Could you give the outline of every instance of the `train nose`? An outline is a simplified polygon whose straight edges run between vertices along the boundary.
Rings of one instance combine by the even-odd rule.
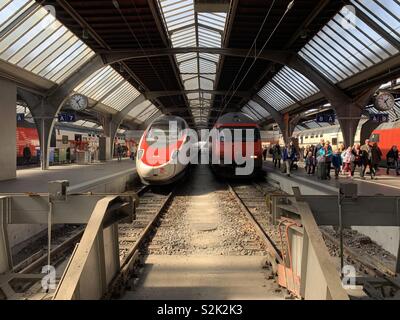
[[[175,171],[175,167],[171,164],[167,164],[163,166],[159,166],[155,167],[151,166],[148,166],[142,163],[140,163],[137,168],[138,172],[139,175],[144,179],[150,181],[158,181],[165,180],[173,176]]]

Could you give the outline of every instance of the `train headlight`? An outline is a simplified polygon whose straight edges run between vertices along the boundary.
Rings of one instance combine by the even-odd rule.
[[[143,157],[144,151],[143,149],[139,149],[137,155],[137,159],[139,160]]]
[[[255,159],[259,158],[258,157],[257,155],[253,155],[251,156],[250,157],[250,158]]]

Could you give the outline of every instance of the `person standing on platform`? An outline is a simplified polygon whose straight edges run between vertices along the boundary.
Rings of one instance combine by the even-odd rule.
[[[333,152],[329,141],[326,141],[324,146],[323,147],[319,149],[318,153],[320,158],[320,161],[317,162],[321,163],[320,167],[321,166],[323,162],[325,166],[326,179],[331,179],[330,173],[332,158]],[[323,178],[322,175],[321,178]]]
[[[348,173],[350,178],[353,178],[354,174],[355,162],[354,148],[353,150],[351,147],[349,147],[342,153],[343,165],[343,172],[344,174]]]
[[[356,169],[356,167],[359,167],[360,176],[362,175],[363,165],[363,155],[360,146],[360,144],[354,144],[353,148],[352,149],[352,154],[354,155],[354,159],[353,164],[351,168],[351,176],[354,177],[354,173]]]
[[[343,162],[342,159],[342,153],[340,149],[338,148],[332,156],[332,164],[334,168],[335,172],[335,179],[338,179],[339,177],[339,173],[340,173]]]
[[[302,146],[299,151],[299,160],[300,162],[304,162],[305,158],[305,150],[304,146]]]
[[[304,158],[305,168],[306,173],[308,173],[309,167],[307,160],[309,153],[310,149],[311,148],[307,145],[304,151],[303,158]]]
[[[118,161],[121,161],[122,159],[123,149],[120,143],[118,143],[117,148],[117,153]]]
[[[265,160],[266,162],[267,155],[267,151],[268,151],[267,147],[264,147],[262,153],[264,162]]]
[[[23,150],[23,154],[24,164],[28,165],[30,164],[31,156],[32,156],[30,148],[28,144],[26,144]]]
[[[292,164],[296,156],[296,150],[293,144],[293,142],[290,142],[284,149],[282,154],[282,158],[284,162],[286,174],[288,177],[290,176]]]
[[[279,143],[275,143],[277,144],[273,147],[272,156],[273,154],[273,159],[274,167],[276,168],[278,164],[279,169],[280,167],[281,169],[281,149]]]
[[[374,179],[375,174],[374,169],[372,165],[372,147],[369,139],[366,139],[364,144],[360,149],[362,153],[362,164],[361,179],[365,179],[365,174],[367,167],[369,168],[370,172],[371,179]]]
[[[311,174],[314,175],[315,173],[315,169],[317,165],[317,159],[315,151],[315,146],[313,145],[312,144],[309,148],[309,152],[311,152],[313,157],[313,166],[311,168]]]
[[[377,179],[376,175],[379,170],[379,165],[382,159],[382,152],[376,142],[372,145],[371,152],[371,166],[373,169],[373,173],[374,179]],[[372,175],[371,176],[372,178]]]
[[[136,146],[135,142],[132,146],[131,151],[131,159],[134,160],[135,160],[137,150],[136,152]]]
[[[71,163],[71,149],[69,146],[66,150],[66,159],[67,163]]]
[[[397,177],[399,174],[400,176],[399,169],[399,154],[398,149],[396,145],[394,145],[389,151],[386,156],[387,164],[387,170],[386,172],[388,176],[390,172],[390,168],[393,166],[396,172]]]
[[[315,171],[316,160],[314,156],[312,151],[310,150],[307,155],[305,160],[306,166],[306,171],[308,175],[310,175],[314,173]]]
[[[325,143],[324,139],[322,139],[321,138],[320,143],[317,144],[314,149],[314,156],[317,157],[318,157],[320,149],[322,149],[324,147]]]

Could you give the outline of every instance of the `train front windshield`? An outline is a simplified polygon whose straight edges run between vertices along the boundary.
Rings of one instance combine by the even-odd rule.
[[[156,143],[165,144],[179,140],[182,136],[184,132],[184,126],[183,122],[177,121],[173,121],[169,122],[164,120],[163,122],[155,122],[150,128],[146,136],[146,141],[148,145],[152,145]]]

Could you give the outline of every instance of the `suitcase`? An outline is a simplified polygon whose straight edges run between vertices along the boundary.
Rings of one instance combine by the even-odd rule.
[[[326,163],[324,162],[318,162],[317,167],[317,175],[318,179],[324,180],[328,179],[327,178]]]

